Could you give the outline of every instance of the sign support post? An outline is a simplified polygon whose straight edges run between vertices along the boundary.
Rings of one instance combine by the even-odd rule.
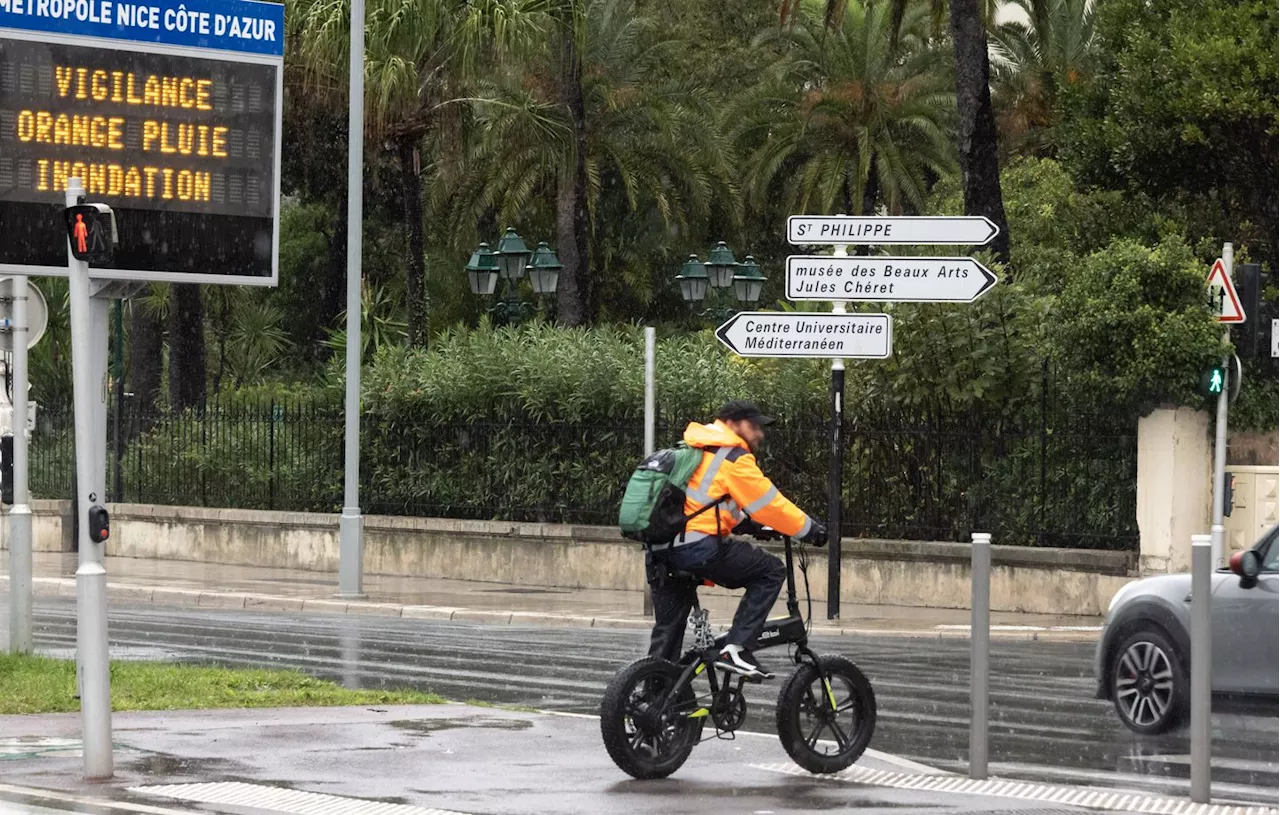
[[[363,519],[359,505],[360,415],[360,387],[362,356],[361,324],[362,312],[361,283],[363,211],[364,67],[365,0],[352,0],[350,28],[350,73],[347,282],[346,382],[345,405],[345,471],[344,504],[340,522],[339,597],[362,598],[363,540]]]
[[[12,329],[13,379],[12,409],[13,441],[13,505],[10,511],[11,637],[11,652],[20,654],[30,653],[33,647],[32,630],[32,522],[29,502],[27,417],[28,411],[28,326],[27,305],[29,284],[26,276],[15,276],[10,279],[13,321]]]
[[[828,553],[827,619],[838,619],[840,615],[840,604],[842,551],[841,524],[843,456],[843,407],[845,388],[845,364],[843,358],[834,358],[832,362],[831,401],[831,449],[829,461]],[[836,299],[833,303],[833,312],[839,314],[847,313],[844,301]],[[847,257],[847,245],[840,244],[835,246],[834,256]]]
[[[794,215],[787,218],[788,241],[793,245],[833,245],[832,256],[800,255],[787,258],[787,300],[832,302],[833,319],[883,319],[888,327],[893,319],[887,314],[848,314],[846,302],[974,302],[998,282],[996,275],[972,258],[936,257],[849,257],[848,245],[945,244],[983,245],[997,235],[998,227],[984,216],[925,216],[887,217]],[[839,618],[841,582],[841,530],[845,369],[844,358],[836,354],[781,353],[797,345],[754,333],[750,321],[735,335],[735,318],[720,328],[716,335],[740,355],[794,356],[833,356],[831,394],[832,420],[829,468],[827,619]],[[869,353],[866,345],[858,348],[858,358],[886,358],[891,352],[888,331],[882,353]],[[748,354],[744,349],[778,348],[773,354]],[[788,326],[773,326],[761,330],[775,332]],[[731,340],[736,337],[742,341],[737,347]]]
[[[80,695],[85,780],[103,780],[113,776],[112,736],[105,568],[103,564],[103,544],[91,541],[89,530],[89,509],[98,502],[97,487],[100,476],[93,471],[97,457],[93,435],[97,411],[94,402],[93,372],[96,368],[93,344],[106,338],[90,336],[89,326],[97,325],[91,314],[88,262],[75,259],[68,247],[69,297],[71,314],[73,371],[79,564],[76,574],[77,602],[77,676]],[[80,178],[70,178],[67,185],[66,205],[71,208],[79,203],[84,190]]]
[[[1213,487],[1213,507],[1211,533],[1212,567],[1217,568],[1222,564],[1225,532],[1223,503],[1225,483],[1225,467],[1229,396],[1231,386],[1229,357],[1224,357],[1222,365],[1223,375],[1223,387],[1218,395],[1216,416]],[[1228,286],[1233,281],[1233,243],[1224,243],[1222,259]],[[1230,342],[1230,328],[1224,327],[1224,343]]]

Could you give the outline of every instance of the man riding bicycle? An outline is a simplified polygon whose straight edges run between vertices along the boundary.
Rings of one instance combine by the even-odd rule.
[[[703,455],[686,488],[685,516],[692,515],[722,497],[720,504],[689,519],[684,532],[671,542],[653,545],[646,550],[646,572],[652,595],[655,617],[649,654],[676,662],[682,652],[684,632],[697,587],[673,582],[666,578],[668,570],[687,571],[700,578],[731,589],[746,587],[715,668],[754,679],[772,678],[747,649],[757,638],[787,576],[782,560],[742,538],[726,537],[730,531],[742,534],[766,526],[793,538],[821,546],[826,543],[827,528],[804,513],[782,494],[760,470],[754,454],[764,437],[763,427],[773,423],[752,401],[733,401],[723,405],[712,424],[690,423],[682,437],[687,446],[703,449]]]

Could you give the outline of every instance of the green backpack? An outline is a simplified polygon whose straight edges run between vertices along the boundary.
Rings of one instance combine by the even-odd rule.
[[[675,447],[657,451],[640,462],[628,481],[620,507],[618,523],[623,537],[647,544],[668,543],[684,531],[689,518],[684,515],[686,496],[685,488],[702,459],[703,451],[680,442]],[[720,502],[717,501],[699,510],[697,514]]]

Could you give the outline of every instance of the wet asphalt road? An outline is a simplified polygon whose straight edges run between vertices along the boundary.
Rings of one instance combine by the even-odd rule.
[[[551,710],[593,713],[611,673],[646,650],[647,631],[453,623],[356,616],[205,610],[112,604],[109,629],[114,658],[149,658],[295,668],[354,687],[416,687],[459,700],[477,700]],[[1170,794],[1185,794],[1190,744],[1185,730],[1157,738],[1136,736],[1120,725],[1109,703],[1092,699],[1092,644],[998,641],[992,644],[990,757],[992,774],[1066,783],[1120,783]],[[817,652],[841,652],[858,663],[875,687],[879,714],[873,748],[945,769],[965,771],[968,748],[968,640],[904,638],[814,638]],[[1274,707],[1262,715],[1214,714],[1213,777],[1216,795],[1274,803],[1277,784],[1277,722]],[[37,598],[36,636],[39,649],[71,657],[75,646],[75,605],[71,598]],[[760,652],[779,678],[750,688],[748,729],[771,733],[774,703],[788,664],[784,648]]]

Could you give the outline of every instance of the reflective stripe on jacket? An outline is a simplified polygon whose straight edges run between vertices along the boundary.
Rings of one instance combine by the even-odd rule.
[[[727,536],[746,514],[759,523],[791,537],[801,537],[811,529],[812,520],[780,492],[761,471],[746,442],[721,421],[710,424],[690,423],[682,438],[688,446],[703,449],[703,458],[686,488],[685,514],[690,515],[721,496],[729,497],[713,510],[708,510],[689,520],[686,526],[686,538],[698,534]]]

